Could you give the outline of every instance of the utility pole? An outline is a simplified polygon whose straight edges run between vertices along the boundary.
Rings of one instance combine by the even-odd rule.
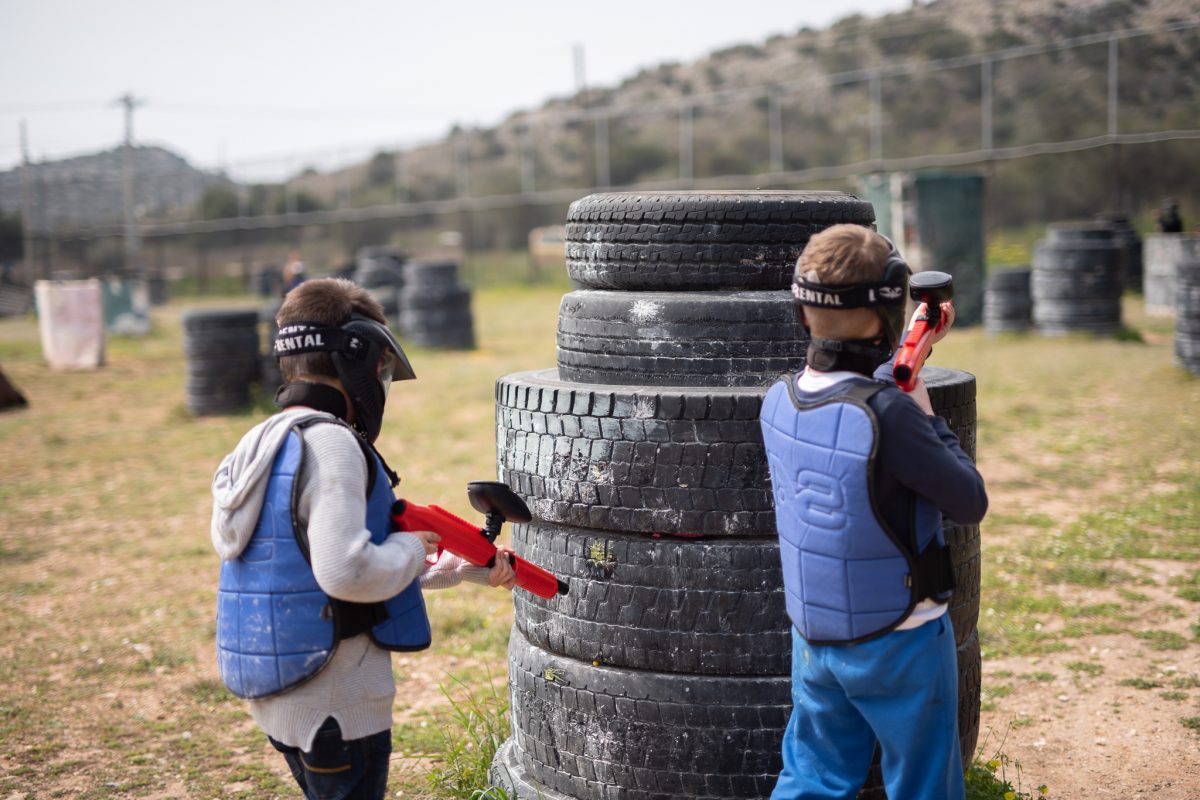
[[[136,107],[145,104],[143,100],[134,97],[132,93],[128,92],[115,100],[117,104],[124,107],[125,129],[122,157],[122,190],[124,225],[124,269],[126,277],[134,277],[138,247],[134,208],[134,174],[135,170],[133,148],[133,112]]]
[[[590,121],[586,74],[585,50],[583,43],[574,43],[573,50],[574,76],[577,95],[581,110],[581,120],[586,123]],[[581,171],[583,180],[582,187],[586,189],[592,187],[595,181],[593,163],[592,140],[595,136],[595,122],[592,120],[592,137],[588,135],[587,124],[581,125]]]
[[[22,156],[20,178],[22,229],[23,241],[22,245],[25,279],[29,281],[31,286],[36,274],[35,267],[33,229],[34,222],[33,210],[32,177],[30,173],[31,168],[29,156],[26,121],[22,120],[19,127],[20,131],[20,144]]]

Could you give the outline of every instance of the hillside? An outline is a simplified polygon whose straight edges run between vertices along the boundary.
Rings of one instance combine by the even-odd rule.
[[[123,217],[122,180],[123,151],[119,148],[62,160],[33,163],[30,170],[33,186],[34,218],[39,229],[51,231],[122,222]],[[160,219],[168,217],[177,210],[193,207],[209,187],[227,182],[220,176],[195,169],[183,158],[161,147],[134,147],[134,207],[144,219]],[[20,168],[0,172],[0,213],[15,215],[21,211],[21,183]]]
[[[778,165],[787,173],[870,159],[869,86],[861,71],[876,65],[929,62],[1018,47],[1043,45],[1092,34],[1156,26],[1199,18],[1192,0],[937,0],[877,18],[847,17],[824,30],[805,29],[721,50],[692,63],[666,63],[644,69],[616,86],[593,88],[578,96],[551,99],[537,110],[518,112],[494,128],[457,130],[440,142],[399,154],[402,174],[395,174],[396,154],[384,153],[344,174],[307,175],[295,182],[327,204],[334,202],[338,187],[353,186],[351,205],[390,202],[397,194],[413,201],[454,198],[464,186],[469,195],[511,194],[528,187],[529,173],[538,191],[605,183],[595,171],[596,124],[581,113],[606,111],[608,184],[652,186],[680,178],[680,104],[691,103],[692,175],[696,178],[763,174],[771,171],[768,86],[776,86],[783,141]],[[994,147],[1001,148],[1101,135],[1107,131],[1108,42],[996,62],[993,81]],[[970,65],[883,78],[879,88],[884,109],[882,157],[896,159],[980,148],[980,66]],[[1200,28],[1120,41],[1120,132],[1195,128],[1200,114]],[[1130,153],[1126,177],[1149,193],[1178,191],[1171,174],[1137,162],[1138,154]],[[1111,169],[1108,155],[1082,156],[1083,170],[1098,179]],[[1082,187],[1089,196],[1108,195],[1108,186]]]

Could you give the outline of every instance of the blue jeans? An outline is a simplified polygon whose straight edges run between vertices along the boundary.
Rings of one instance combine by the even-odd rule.
[[[284,755],[293,776],[304,793],[305,800],[381,800],[386,796],[391,744],[391,731],[387,730],[355,740],[343,740],[337,721],[331,716],[319,727],[310,752],[284,745],[268,737],[275,748]]]
[[[772,800],[852,800],[864,783],[876,745],[880,745],[882,774],[888,797],[903,800],[962,800],[965,794],[957,725],[957,674],[955,637],[947,614],[911,630],[895,631],[862,643],[850,645],[810,645],[793,629],[792,690],[794,709],[785,732],[782,750],[784,766],[771,796]]]

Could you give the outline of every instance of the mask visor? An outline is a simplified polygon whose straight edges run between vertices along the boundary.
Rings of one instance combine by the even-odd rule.
[[[400,359],[394,351],[389,350],[385,350],[380,363],[378,373],[378,378],[383,390],[385,399],[388,395],[392,383],[398,373],[403,373],[404,369],[400,362]]]

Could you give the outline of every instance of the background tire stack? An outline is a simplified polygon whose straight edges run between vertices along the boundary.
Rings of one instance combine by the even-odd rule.
[[[558,368],[507,375],[497,383],[498,475],[529,503],[535,521],[512,529],[516,552],[566,579],[571,592],[548,601],[517,591],[509,658],[514,736],[501,747],[493,764],[492,780],[512,797],[581,800],[767,797],[777,777],[781,736],[790,712],[790,644],[766,461],[757,419],[763,395],[780,373],[803,367],[803,329],[796,330],[788,288],[795,259],[812,234],[836,222],[872,223],[871,205],[839,192],[605,194],[589,196],[571,205],[567,227],[568,271],[582,289],[565,295],[560,313]],[[959,635],[964,701],[961,725],[965,752],[973,753],[978,727],[978,529],[947,525],[963,590],[952,612]],[[932,398],[970,453],[974,453],[974,380],[962,373],[928,369]]]
[[[1036,244],[1032,261],[1031,293],[1033,321],[1037,332],[1053,335],[1082,332],[1100,335],[1114,335],[1121,327],[1121,296],[1124,284],[1125,245],[1117,239],[1113,228],[1103,223],[1066,223],[1050,226],[1047,238]]]
[[[1182,263],[1200,260],[1200,234],[1173,234],[1155,233],[1147,236],[1144,243],[1144,262],[1143,287],[1146,313],[1156,315],[1169,316],[1176,312],[1175,298],[1178,266]]]
[[[1027,267],[994,272],[989,278],[985,289],[983,318],[985,331],[990,334],[1012,332],[1024,332],[1030,328],[1032,316],[1031,285],[1031,270]]]
[[[1181,262],[1177,267],[1175,295],[1176,313],[1174,350],[1177,363],[1195,375],[1200,376],[1200,260]]]
[[[260,380],[261,365],[260,352],[259,313],[256,309],[243,310],[193,310],[185,312],[182,317],[184,332],[183,348],[186,361],[185,401],[188,411],[198,415],[213,415],[235,413],[243,410],[251,403],[250,386]]]
[[[1107,213],[1098,215],[1095,219],[1096,222],[1108,226],[1112,231],[1112,238],[1122,253],[1122,281],[1124,289],[1141,293],[1143,283],[1143,242],[1126,213]]]
[[[409,261],[405,266],[404,286],[399,295],[400,326],[406,338],[416,345],[435,348],[472,349],[475,345],[470,289],[458,281],[459,263],[449,260]]]
[[[365,247],[358,250],[353,278],[355,283],[367,290],[381,305],[385,313],[394,324],[398,322],[395,318],[399,308],[399,296],[404,284],[404,265],[407,257],[398,250],[384,247]]]

